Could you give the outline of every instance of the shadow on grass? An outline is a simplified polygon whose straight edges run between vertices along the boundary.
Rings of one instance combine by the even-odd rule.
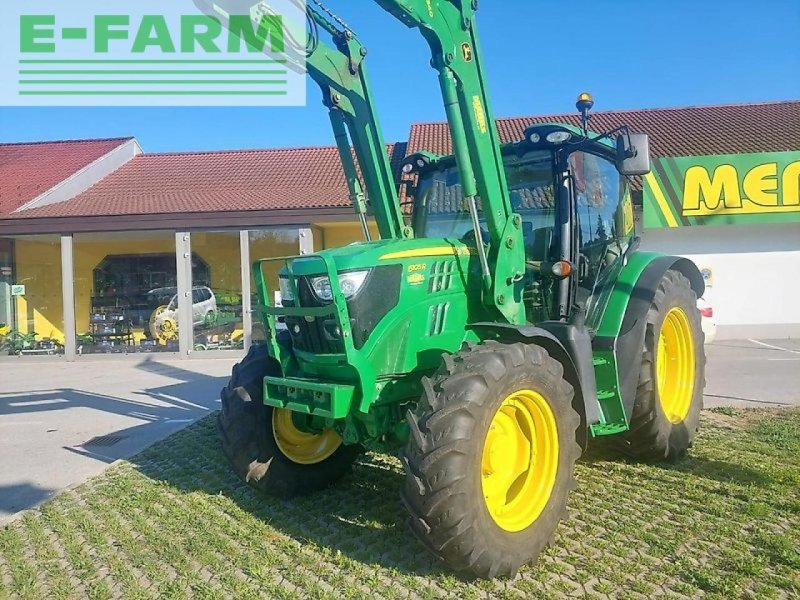
[[[740,464],[693,455],[691,450],[681,459],[672,462],[644,461],[640,463],[609,443],[596,443],[591,445],[580,461],[592,467],[603,468],[600,463],[611,462],[624,462],[630,464],[645,464],[666,471],[673,471],[691,475],[723,483],[731,483],[737,485],[767,487],[773,483],[772,479],[764,473]]]
[[[215,422],[216,415],[212,415],[148,449],[131,461],[142,474],[154,480],[162,481],[183,492],[201,492],[211,495],[221,494],[233,501],[240,509],[304,545],[309,543],[346,556],[367,566],[374,565],[410,575],[423,577],[454,575],[424,549],[406,526],[407,514],[398,493],[405,477],[398,462],[390,457],[368,454],[357,459],[352,473],[333,486],[310,495],[283,500],[267,496],[242,483],[234,474],[218,445]]]

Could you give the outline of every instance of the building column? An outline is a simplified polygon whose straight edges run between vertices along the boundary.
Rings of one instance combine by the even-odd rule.
[[[308,255],[314,253],[314,245],[313,230],[310,228],[299,228],[299,255]]]
[[[64,332],[65,358],[66,362],[75,362],[77,355],[74,280],[73,235],[61,235],[61,263],[62,285],[63,327]]]
[[[193,314],[192,281],[191,236],[189,232],[175,232],[178,299],[178,313],[179,353],[182,360],[191,358],[193,351]]]
[[[251,265],[249,237],[249,231],[243,229],[240,234],[241,281],[243,326],[244,336],[244,349],[247,354],[252,344],[252,335],[253,315],[251,283]]]

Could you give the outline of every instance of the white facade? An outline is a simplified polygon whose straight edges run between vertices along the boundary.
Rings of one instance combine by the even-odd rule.
[[[766,339],[800,338],[800,222],[787,224],[712,226],[641,230],[642,249],[683,256],[693,260],[701,270],[709,269],[705,297],[713,307],[715,320],[718,327],[717,339],[753,338]]]

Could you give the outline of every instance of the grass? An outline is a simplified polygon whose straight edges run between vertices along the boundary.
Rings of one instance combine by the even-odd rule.
[[[570,518],[560,526],[555,544],[546,550],[537,566],[524,568],[514,581],[467,581],[441,567],[425,554],[406,528],[404,510],[398,496],[403,470],[394,458],[370,454],[357,464],[352,475],[330,490],[289,502],[263,497],[235,479],[217,448],[213,419],[205,419],[83,485],[62,494],[0,530],[0,597],[39,598],[395,598],[542,598],[563,596],[593,598],[707,597],[712,598],[779,598],[800,596],[800,411],[750,411],[728,409],[705,411],[700,435],[690,456],[673,465],[637,465],[606,449],[592,449],[577,466],[579,489],[571,497]]]

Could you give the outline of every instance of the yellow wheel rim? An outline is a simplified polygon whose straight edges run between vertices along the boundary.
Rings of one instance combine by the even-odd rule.
[[[327,429],[318,434],[307,433],[297,428],[293,420],[292,411],[285,409],[274,409],[272,423],[274,438],[281,452],[290,460],[299,464],[315,464],[323,461],[331,456],[340,446],[342,442],[338,435],[333,430]]]
[[[557,425],[551,407],[541,394],[530,390],[520,390],[508,396],[503,402],[491,422],[484,444],[482,459],[482,490],[488,511],[496,524],[504,530],[511,532],[522,531],[531,525],[541,514],[549,500],[555,483],[559,459],[559,445]]]
[[[657,387],[660,405],[669,421],[674,424],[682,422],[688,414],[693,397],[695,373],[695,355],[692,328],[687,315],[682,308],[673,307],[666,315],[659,334],[656,358],[656,369]]]
[[[168,306],[164,305],[155,309],[151,316],[149,323],[151,336],[161,342],[165,343],[176,339],[178,331],[177,323],[174,318],[163,315],[168,311]]]

